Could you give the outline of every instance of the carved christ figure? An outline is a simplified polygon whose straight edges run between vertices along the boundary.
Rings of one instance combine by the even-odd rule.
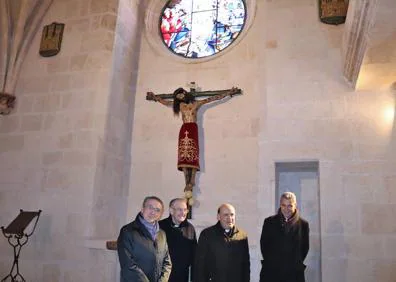
[[[178,170],[183,171],[185,179],[185,192],[192,191],[195,184],[195,180],[196,172],[200,170],[199,159],[198,127],[197,124],[197,113],[200,107],[205,104],[222,99],[228,96],[232,97],[234,95],[240,93],[240,89],[234,87],[226,91],[220,91],[224,93],[218,95],[212,96],[208,98],[200,100],[196,100],[194,94],[182,88],[175,90],[173,94],[173,101],[161,98],[160,95],[156,95],[152,92],[147,92],[147,100],[152,100],[160,103],[166,106],[173,106],[173,112],[177,117],[181,111],[183,124],[179,132],[178,145],[178,161],[177,166]]]

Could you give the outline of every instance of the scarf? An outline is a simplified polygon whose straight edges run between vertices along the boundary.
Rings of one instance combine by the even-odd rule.
[[[278,210],[278,214],[280,218],[281,222],[281,225],[284,229],[286,233],[290,232],[290,231],[296,224],[300,217],[299,215],[299,211],[296,209],[295,213],[288,219],[286,219],[282,213],[280,207]]]
[[[144,219],[142,215],[140,213],[139,216],[139,220],[147,230],[151,236],[151,237],[154,242],[159,231],[159,225],[157,221],[153,222],[155,223],[150,223]]]

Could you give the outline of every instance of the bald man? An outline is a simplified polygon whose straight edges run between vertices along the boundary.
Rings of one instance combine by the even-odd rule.
[[[221,205],[218,209],[217,216],[218,223],[202,231],[198,241],[198,245],[196,255],[194,277],[193,282],[199,282],[215,281],[218,282],[250,282],[250,260],[247,233],[235,226],[235,208],[230,204],[226,203]]]

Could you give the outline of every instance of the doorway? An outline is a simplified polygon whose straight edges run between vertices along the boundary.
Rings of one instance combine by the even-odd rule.
[[[301,216],[309,222],[310,230],[310,249],[306,259],[304,260],[307,267],[305,271],[306,281],[309,282],[321,282],[321,248],[320,207],[319,171],[319,162],[315,161],[308,161],[306,162],[279,162],[275,163],[276,182],[276,197],[275,201],[277,210],[279,203],[279,199],[281,194],[288,191],[295,193],[297,200],[297,206],[301,214]]]

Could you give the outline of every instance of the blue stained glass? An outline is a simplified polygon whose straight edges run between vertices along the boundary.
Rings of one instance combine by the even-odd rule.
[[[189,58],[200,58],[213,55],[226,48],[235,40],[243,29],[246,16],[245,5],[243,0],[172,0],[167,3],[163,10],[160,21],[160,31],[164,44],[173,52],[178,55]]]

